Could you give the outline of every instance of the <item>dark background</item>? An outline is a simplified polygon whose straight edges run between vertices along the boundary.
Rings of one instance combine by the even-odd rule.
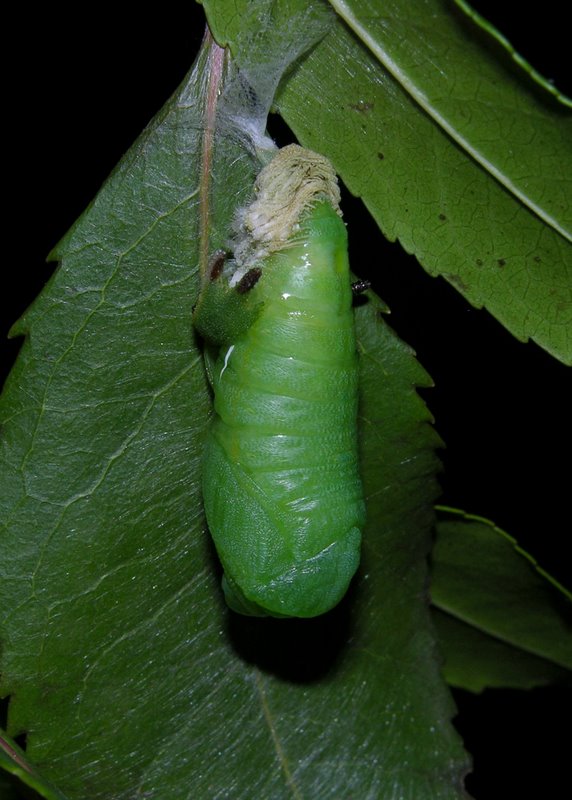
[[[204,33],[202,8],[191,4],[167,4],[135,18],[115,18],[109,9],[82,20],[54,8],[34,12],[35,37],[30,37],[27,19],[15,20],[11,32],[18,55],[12,59],[5,83],[7,116],[6,191],[11,221],[4,231],[4,245],[8,244],[0,313],[3,378],[17,354],[20,341],[4,341],[9,328],[45,284],[52,270],[44,258],[89,203],[115,164],[185,76]],[[570,371],[534,345],[519,343],[486,312],[475,310],[445,281],[428,277],[412,257],[385,241],[361,204],[345,193],[344,211],[350,234],[352,267],[360,274],[360,242],[379,249],[386,265],[376,289],[393,310],[389,323],[414,349],[437,386],[424,394],[448,449],[443,452],[442,502],[488,517],[512,535],[564,584],[572,585],[567,543],[570,533]],[[541,792],[544,797],[559,796],[566,782],[570,743],[556,726],[569,724],[572,702],[565,690],[553,688],[529,692],[489,691],[480,696],[457,691],[458,726],[475,761],[475,771],[467,786],[477,800]],[[504,33],[524,57],[571,96],[572,88],[563,11],[555,0],[511,14],[504,4],[481,1],[473,4]],[[281,145],[291,141],[283,125],[272,123]]]

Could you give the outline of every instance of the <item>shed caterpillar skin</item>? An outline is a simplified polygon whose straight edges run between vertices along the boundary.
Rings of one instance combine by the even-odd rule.
[[[243,267],[231,283],[249,287],[242,294],[243,310],[235,316],[236,336],[220,322],[214,340],[221,344],[218,358],[211,367],[215,415],[206,446],[203,465],[203,492],[207,521],[224,569],[223,587],[228,605],[240,614],[311,617],[327,612],[341,600],[358,566],[365,509],[358,467],[357,437],[358,369],[345,227],[338,214],[336,177],[327,159],[297,146],[282,149],[257,179],[258,197],[241,217],[247,240],[234,250],[242,253]],[[210,316],[199,302],[194,323],[208,340]],[[228,308],[237,309],[237,290],[219,290],[219,310],[226,296]]]

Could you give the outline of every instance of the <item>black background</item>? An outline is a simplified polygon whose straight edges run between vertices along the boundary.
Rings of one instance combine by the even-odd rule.
[[[10,224],[4,229],[4,287],[0,312],[3,377],[15,358],[21,342],[5,340],[6,332],[44,285],[52,270],[44,258],[88,204],[115,164],[184,77],[203,37],[203,9],[191,4],[166,4],[132,18],[116,18],[110,8],[80,19],[53,8],[34,12],[35,35],[30,36],[28,19],[15,18],[10,32],[16,52],[9,66],[4,88],[7,132],[5,197],[8,203]],[[475,310],[445,281],[428,277],[413,258],[383,239],[361,204],[345,193],[343,207],[350,234],[350,255],[354,271],[360,275],[365,243],[383,254],[384,267],[374,286],[393,311],[389,323],[414,349],[437,386],[424,393],[447,447],[443,453],[442,502],[488,517],[512,535],[564,584],[572,585],[567,543],[570,533],[570,371],[534,345],[519,343],[486,312]],[[557,726],[569,724],[572,702],[565,690],[553,688],[529,692],[489,691],[480,696],[455,692],[459,709],[458,726],[475,761],[475,771],[466,784],[477,800],[541,792],[544,797],[559,796],[566,781],[570,741]],[[555,0],[527,10],[520,5],[516,16],[505,5],[482,1],[475,4],[535,67],[570,95],[572,90],[563,11]],[[271,127],[282,145],[293,139],[280,122]]]

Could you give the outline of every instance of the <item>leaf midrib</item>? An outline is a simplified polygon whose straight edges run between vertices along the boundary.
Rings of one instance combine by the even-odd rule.
[[[567,241],[572,242],[572,232],[567,231],[557,220],[516,185],[492,162],[450,123],[398,64],[379,44],[369,33],[366,27],[360,23],[345,0],[328,0],[333,8],[377,60],[395,79],[442,130],[482,167],[525,206]]]

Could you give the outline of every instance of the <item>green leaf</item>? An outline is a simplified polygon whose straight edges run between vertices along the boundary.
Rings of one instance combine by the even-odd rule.
[[[4,800],[16,800],[20,796],[17,791],[17,783],[12,781],[7,777],[6,773],[18,777],[22,783],[36,791],[38,795],[49,800],[67,800],[64,796],[48,781],[41,776],[38,771],[28,760],[20,747],[7,736],[4,731],[0,731],[0,797]]]
[[[441,651],[444,658],[443,673],[446,680],[451,686],[477,693],[490,688],[528,689],[555,684],[571,685],[572,677],[569,672],[543,658],[532,655],[519,648],[504,642],[472,625],[467,624],[434,607],[432,615]]]
[[[220,589],[220,571],[204,527],[199,484],[202,447],[211,407],[200,351],[190,324],[198,286],[198,266],[207,251],[226,242],[236,204],[251,190],[255,161],[221,105],[214,72],[226,73],[215,49],[206,48],[186,82],[142,135],[56,251],[61,264],[50,283],[16,328],[27,336],[2,398],[2,532],[0,540],[2,660],[2,694],[10,694],[9,735],[27,734],[27,756],[72,800],[195,797],[327,798],[343,795],[460,798],[467,761],[450,721],[454,708],[439,673],[427,607],[425,562],[436,492],[436,435],[414,387],[430,383],[410,352],[384,324],[374,296],[357,313],[362,372],[363,468],[369,515],[361,572],[347,600],[335,612],[310,622],[240,619],[225,608]]]
[[[516,69],[513,50],[501,39],[444,0],[426,0],[414,4],[400,0],[384,3],[331,1],[337,16],[317,46],[287,75],[275,106],[302,144],[328,155],[350,191],[363,199],[387,238],[399,241],[433,275],[442,275],[476,307],[486,307],[517,339],[532,339],[565,363],[572,363],[572,128],[570,111],[529,69]],[[230,42],[239,62],[248,61],[250,77],[256,70],[241,3],[211,0],[205,5],[218,42]],[[304,11],[316,14],[321,2],[288,2],[297,12],[288,25],[304,27]],[[290,48],[280,27],[265,39],[269,53]],[[263,31],[268,24],[263,3],[257,3]],[[257,71],[264,70],[267,62],[260,58]]]
[[[529,688],[553,682],[572,682],[572,596],[541,569],[532,558],[517,545],[516,541],[487,520],[443,507],[440,511],[435,546],[432,555],[432,601],[435,609],[434,618],[445,658],[445,676],[450,684],[477,692],[487,687]]]

